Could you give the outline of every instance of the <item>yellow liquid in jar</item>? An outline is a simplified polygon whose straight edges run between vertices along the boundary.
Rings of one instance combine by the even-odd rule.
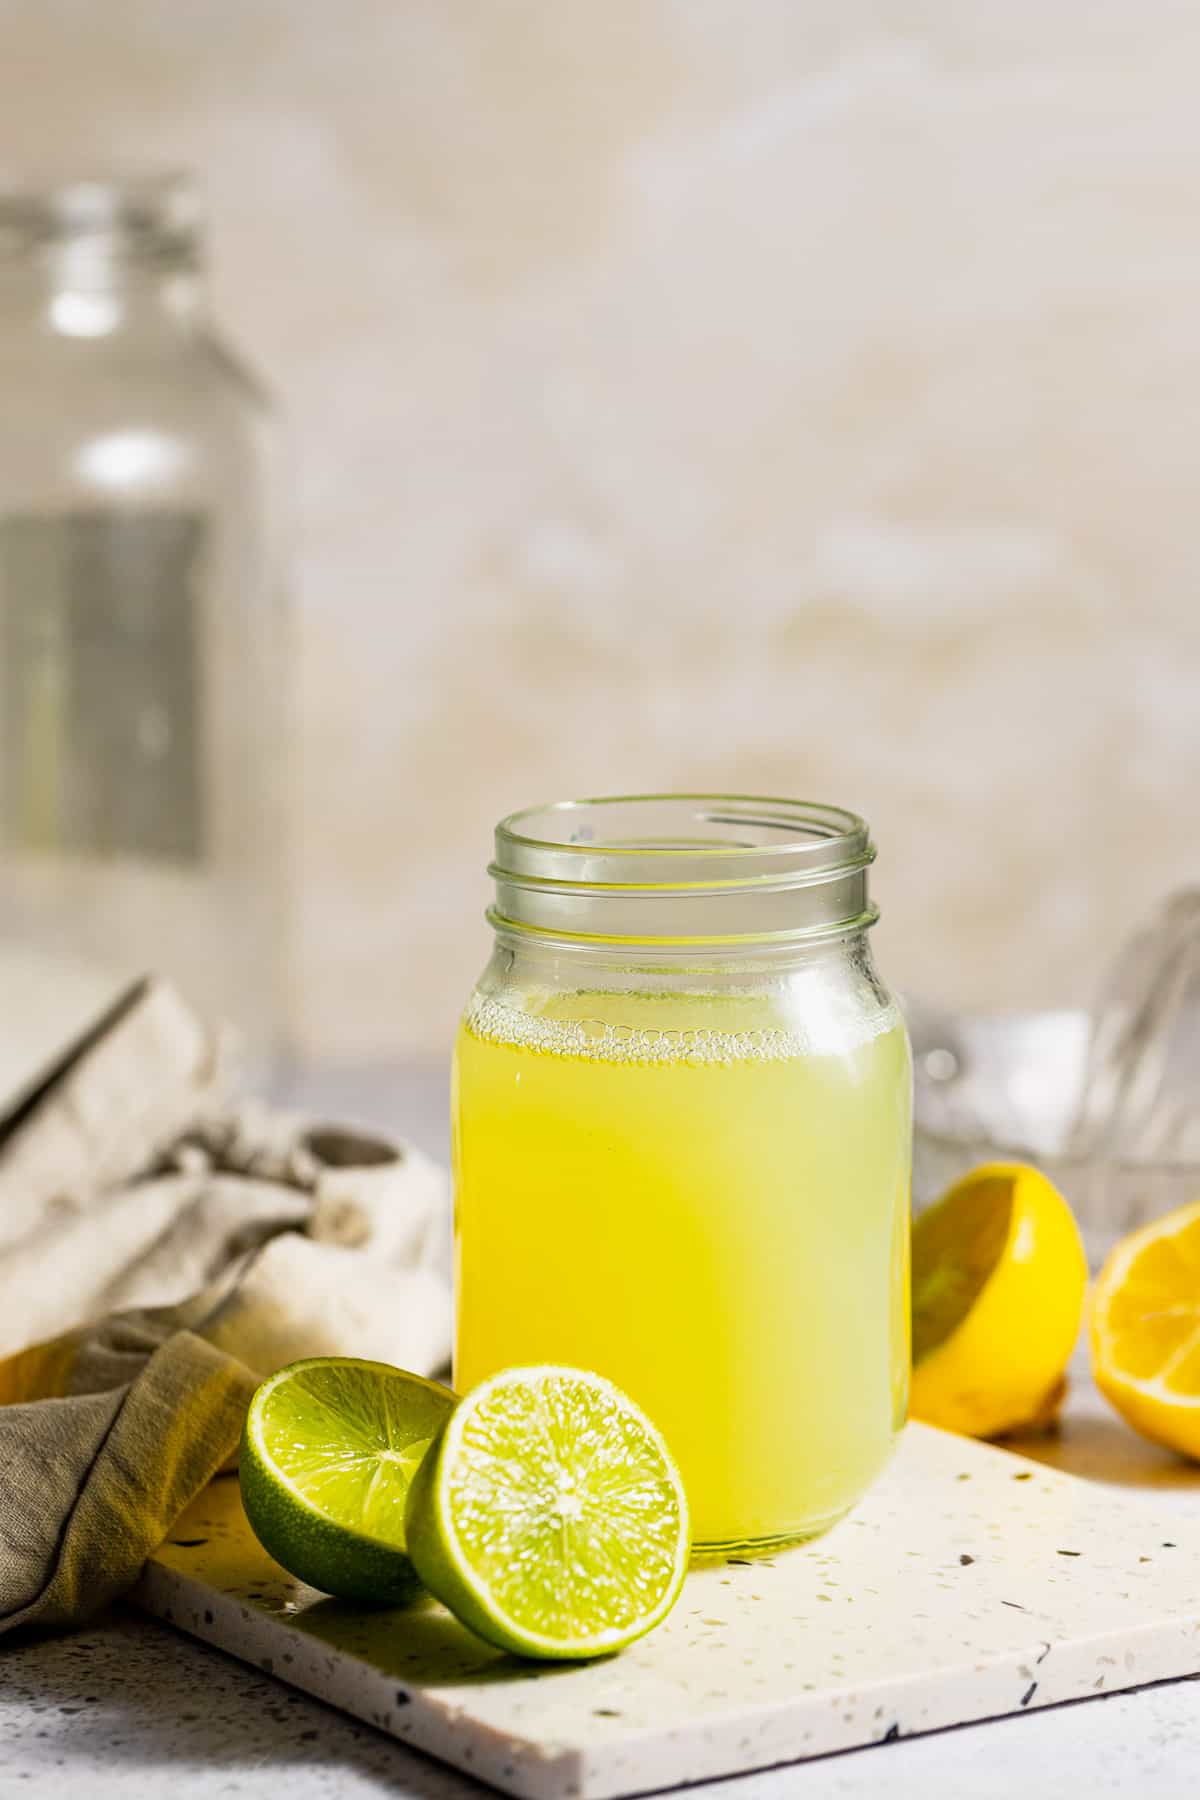
[[[523,1008],[478,998],[469,1010],[456,1051],[455,1139],[458,1318],[455,1381],[462,1391],[505,1366],[550,1360],[601,1371],[631,1395],[662,1429],[685,1477],[697,1547],[758,1546],[813,1535],[845,1513],[883,1466],[906,1408],[908,1371],[908,1269],[911,1077],[906,1035],[894,1012],[835,1049],[805,1048],[761,1000],[621,994],[616,1027],[612,995],[542,996]]]

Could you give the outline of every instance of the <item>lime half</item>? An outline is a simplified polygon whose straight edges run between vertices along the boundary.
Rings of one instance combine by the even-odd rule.
[[[612,1653],[651,1629],[665,1616],[680,1592],[689,1553],[688,1509],[680,1475],[659,1432],[632,1402],[606,1379],[570,1368],[539,1366],[506,1371],[483,1383],[460,1402],[415,1476],[408,1496],[407,1531],[410,1554],[423,1582],[463,1623],[506,1651],[537,1658],[582,1658]]]
[[[263,1546],[291,1574],[328,1594],[367,1604],[404,1604],[419,1592],[419,1583],[405,1547],[405,1501],[417,1466],[456,1404],[447,1388],[383,1364],[346,1358],[313,1358],[287,1366],[260,1386],[252,1399],[243,1434],[240,1462],[242,1500],[251,1525]]]

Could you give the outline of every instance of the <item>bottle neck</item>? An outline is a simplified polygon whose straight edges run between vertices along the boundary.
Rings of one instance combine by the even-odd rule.
[[[132,266],[118,257],[93,254],[83,257],[69,255],[73,246],[63,246],[36,259],[0,260],[0,317],[7,328],[26,328],[65,339],[101,339],[134,332],[191,332],[204,320],[207,311],[204,281],[196,269]]]
[[[193,191],[185,177],[166,176],[114,181],[75,181],[39,188],[0,190],[0,312],[10,330],[22,324],[62,338],[102,338],[130,331],[174,331],[191,329],[203,315],[202,240]]]

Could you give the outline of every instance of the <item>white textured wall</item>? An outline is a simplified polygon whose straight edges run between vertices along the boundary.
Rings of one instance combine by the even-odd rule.
[[[440,1047],[483,949],[483,866],[499,811],[561,793],[688,785],[806,794],[858,805],[877,828],[884,964],[896,980],[948,999],[1032,1000],[1077,995],[1129,918],[1171,882],[1200,874],[1200,8],[1186,0],[342,0],[0,0],[0,150],[6,163],[48,152],[192,162],[205,174],[214,221],[218,300],[227,325],[287,398],[297,457],[296,579],[303,655],[296,1017],[306,1045],[339,1055]]]

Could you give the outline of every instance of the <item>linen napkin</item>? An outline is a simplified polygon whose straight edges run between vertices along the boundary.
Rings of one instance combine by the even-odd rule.
[[[0,1633],[20,1625],[77,1623],[127,1587],[188,1502],[234,1456],[248,1401],[259,1378],[304,1354],[357,1354],[430,1374],[443,1368],[449,1353],[451,1302],[446,1270],[447,1192],[444,1173],[415,1149],[349,1127],[322,1125],[236,1099],[226,1052],[169,987],[142,981],[67,1049],[0,1122]]]

